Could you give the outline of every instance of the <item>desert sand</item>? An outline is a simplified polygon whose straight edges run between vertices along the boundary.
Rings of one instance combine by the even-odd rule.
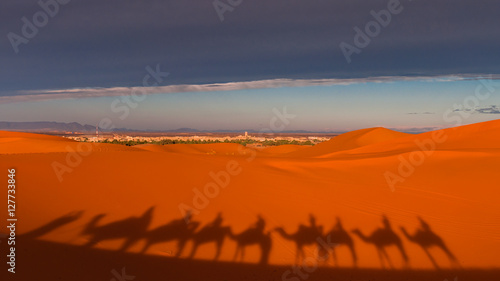
[[[16,168],[18,278],[49,275],[58,277],[51,280],[111,280],[123,267],[138,280],[307,280],[453,280],[499,280],[500,224],[500,183],[497,176],[500,165],[500,120],[414,135],[396,132],[382,128],[371,128],[347,133],[312,147],[290,146],[253,149],[234,144],[178,145],[161,146],[147,145],[128,147],[119,145],[79,143],[59,137],[0,131],[0,170],[6,179],[7,169]],[[321,229],[324,240],[330,229],[351,238],[357,268],[347,241],[334,243],[338,266],[330,255],[326,261],[318,257],[315,243],[304,242],[304,255],[297,258],[297,243],[307,238],[294,236],[301,224],[304,229]],[[185,229],[184,236],[194,235],[213,221],[232,234],[223,236],[218,261],[213,261],[217,251],[215,242],[200,244],[190,259],[194,239],[187,239],[182,252],[178,256],[178,238],[166,239],[168,231],[161,232],[161,227],[171,223],[164,229]],[[247,245],[242,259],[233,260],[239,242],[244,246],[245,238],[233,238],[249,228],[254,234],[246,237],[259,243]],[[296,263],[308,274],[307,278],[287,271]],[[385,249],[391,264],[377,253],[377,246]],[[189,208],[192,216],[188,230],[183,218]],[[143,253],[146,241],[158,239]],[[268,259],[262,260],[261,252],[268,252]],[[6,212],[2,211],[1,220],[6,221]],[[7,183],[1,189],[7,195]],[[379,234],[369,237],[378,228]],[[2,254],[6,244],[2,242]]]

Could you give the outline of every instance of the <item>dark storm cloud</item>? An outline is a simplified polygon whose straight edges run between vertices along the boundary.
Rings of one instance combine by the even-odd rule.
[[[352,56],[352,63],[348,64],[339,47],[342,41],[353,45],[354,27],[364,28],[365,24],[373,19],[369,11],[386,9],[389,1],[263,0],[245,0],[231,12],[226,12],[224,22],[220,21],[211,0],[182,1],[130,0],[70,0],[68,4],[60,5],[60,10],[28,43],[19,45],[19,54],[15,53],[7,37],[9,31],[21,35],[22,17],[26,17],[31,21],[34,14],[41,9],[36,0],[2,2],[0,31],[2,35],[1,44],[0,95],[10,95],[20,90],[102,87],[127,87],[140,85],[146,66],[160,64],[163,71],[171,72],[167,84],[196,84],[281,78],[300,79],[347,78],[378,76],[432,75],[470,73],[500,73],[500,38],[499,19],[500,1],[421,0],[417,1],[401,0],[403,11],[393,16],[389,25],[380,32],[361,53]]]
[[[487,114],[500,114],[500,107],[496,105],[492,105],[488,107],[478,108],[460,108],[452,110],[455,112],[466,112],[470,113]]]
[[[496,106],[497,105],[492,105],[492,106],[484,108],[480,108],[476,109],[477,114],[478,113],[485,114],[500,114],[500,107]]]

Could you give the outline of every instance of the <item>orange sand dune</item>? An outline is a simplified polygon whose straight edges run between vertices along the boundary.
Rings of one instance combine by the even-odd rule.
[[[243,151],[248,149],[243,146],[239,144],[231,143],[216,143],[212,144],[187,144],[165,145],[166,146],[149,144],[134,146],[137,148],[153,152],[168,152],[173,153],[192,154],[223,155],[237,155]]]
[[[274,154],[281,154],[294,152],[299,151],[306,148],[308,148],[311,146],[295,145],[279,145],[281,146],[276,146],[266,147],[259,150],[261,153]]]
[[[305,154],[302,156],[319,157],[341,157],[341,155],[351,155],[355,157],[369,157],[370,154],[376,157],[388,154],[400,154],[415,151],[443,151],[470,152],[474,151],[487,153],[491,152],[495,153],[500,146],[498,144],[500,140],[500,122],[497,120],[487,122],[435,131],[414,135],[409,134],[402,138],[397,138],[391,139],[378,143],[374,143],[347,151],[343,151],[318,155],[317,153]]]
[[[22,154],[45,153],[52,153],[61,152],[66,153],[75,151],[85,153],[90,150],[95,151],[138,151],[137,148],[107,144],[95,143],[81,143],[61,137],[37,134],[14,132],[0,131],[0,154]]]
[[[319,144],[308,150],[301,151],[293,154],[293,156],[299,157],[304,156],[311,157],[339,151],[343,151],[385,142],[392,140],[406,137],[411,135],[405,133],[393,131],[385,128],[371,128],[367,129],[363,129],[350,132],[335,137],[328,141]]]
[[[314,147],[305,147],[285,153],[290,147],[264,149],[261,153],[232,144],[151,146],[128,147],[108,144],[93,145],[91,152],[76,149],[79,144],[59,138],[40,139],[39,135],[0,132],[0,169],[5,175],[8,168],[16,168],[19,233],[25,233],[46,225],[26,236],[35,239],[82,247],[95,239],[99,240],[90,248],[115,252],[129,239],[135,239],[126,252],[139,254],[150,237],[138,232],[149,233],[166,223],[181,219],[187,209],[193,209],[193,221],[200,223],[196,231],[213,221],[221,211],[221,226],[228,226],[234,235],[262,224],[257,222],[260,214],[264,223],[264,236],[269,232],[272,243],[269,253],[269,264],[286,268],[294,263],[296,258],[296,244],[275,230],[280,227],[289,234],[296,232],[300,224],[310,226],[310,213],[318,226],[323,226],[323,234],[340,224],[353,241],[359,270],[381,268],[381,263],[375,247],[380,240],[364,240],[351,231],[355,229],[367,237],[378,228],[398,238],[408,260],[408,268],[432,270],[439,268],[467,270],[499,268],[500,236],[500,191],[497,177],[500,155],[500,121],[492,121],[417,135],[409,135],[378,128],[351,132]],[[177,252],[177,239],[153,244],[144,254],[173,257]],[[235,240],[227,236],[222,246],[219,261],[232,261],[237,247]],[[340,244],[336,250],[339,267],[350,268],[354,263],[347,245]],[[215,243],[202,244],[195,253],[194,260],[212,260],[216,253]],[[406,266],[401,251],[393,244],[387,247],[387,254],[396,269]],[[246,263],[259,263],[261,246],[249,245],[242,260]],[[314,245],[304,245],[305,257],[298,258],[300,264],[318,262]],[[430,258],[421,246],[426,241],[440,244],[440,239],[446,247],[429,247]],[[194,244],[189,240],[179,258],[187,261]],[[422,240],[411,240],[417,230],[426,235]],[[114,234],[113,239],[97,238],[109,232]],[[107,214],[96,222],[91,220],[99,214]],[[82,215],[63,215],[82,210]],[[334,266],[331,257],[324,266]],[[74,148],[76,152],[67,152],[66,145]],[[181,269],[176,276],[183,277]],[[5,211],[0,218],[5,221]],[[85,255],[79,257],[85,263]]]
[[[0,154],[15,153],[34,153],[38,152],[42,153],[62,151],[61,148],[74,141],[58,137],[38,134],[15,132],[0,131]]]
[[[67,139],[56,136],[45,135],[41,134],[29,133],[20,132],[6,131],[0,131],[0,138],[23,138],[35,140],[43,140],[64,141],[70,141]]]

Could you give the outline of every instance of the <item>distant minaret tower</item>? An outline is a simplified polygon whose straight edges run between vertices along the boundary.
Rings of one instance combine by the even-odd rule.
[[[99,129],[98,125],[96,125],[96,139],[100,138],[99,137],[99,133],[98,129]]]

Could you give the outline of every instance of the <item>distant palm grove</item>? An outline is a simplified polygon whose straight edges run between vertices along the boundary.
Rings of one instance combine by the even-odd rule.
[[[250,139],[232,139],[234,140],[225,139],[224,141],[218,140],[200,140],[192,139],[188,140],[174,139],[165,139],[157,141],[135,140],[115,140],[110,141],[107,139],[98,142],[102,143],[106,143],[119,144],[128,146],[132,146],[144,144],[170,145],[173,144],[200,144],[223,143],[236,143],[240,144],[244,146],[250,145],[261,146],[268,146],[291,145],[307,145],[311,146],[317,143],[309,140],[305,141],[291,140],[267,140],[261,141]]]

